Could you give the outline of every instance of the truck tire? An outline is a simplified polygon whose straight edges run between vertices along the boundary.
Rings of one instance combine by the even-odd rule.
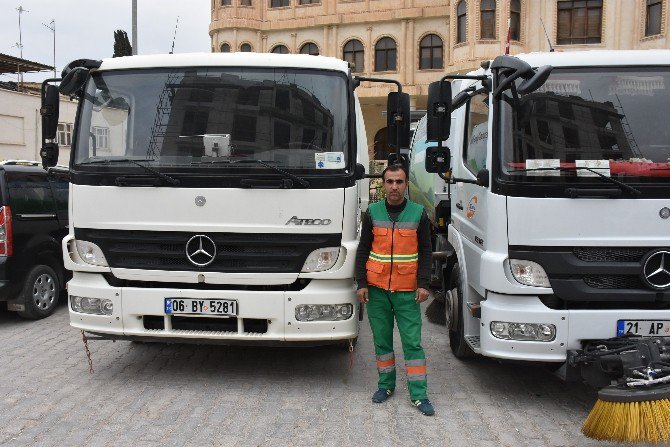
[[[463,316],[463,303],[462,282],[460,276],[460,269],[458,264],[455,264],[451,272],[447,294],[451,296],[447,300],[447,305],[445,306],[446,312],[447,325],[449,330],[449,339],[451,351],[456,358],[463,359],[474,356],[474,353],[465,340]],[[456,313],[455,317],[449,313],[451,312]]]
[[[20,295],[21,299],[26,309],[17,313],[23,318],[35,320],[45,318],[53,313],[57,305],[60,292],[60,282],[58,276],[51,266],[45,265],[37,265],[30,270],[26,277]]]

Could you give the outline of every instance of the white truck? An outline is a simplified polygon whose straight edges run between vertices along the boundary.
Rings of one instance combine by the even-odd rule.
[[[70,161],[70,228],[63,242],[65,267],[74,272],[68,290],[70,324],[92,338],[204,343],[315,344],[334,342],[352,343],[358,335],[360,309],[355,297],[354,264],[362,212],[367,208],[368,186],[365,172],[368,161],[365,127],[355,88],[358,84],[346,62],[332,58],[297,55],[238,53],[142,56],[74,61],[65,69],[63,78],[45,81],[42,111],[47,129],[42,155],[45,167],[56,163],[55,126],[54,81],[58,81],[61,93],[80,97]]]
[[[670,335],[670,129],[665,111],[670,112],[670,51],[598,51],[537,53],[499,57],[467,76],[449,76],[431,86],[427,114],[417,126],[411,147],[409,198],[425,205],[435,226],[435,278],[442,283],[451,349],[457,358],[478,354],[493,358],[554,364],[567,377],[572,366],[581,366],[582,376],[596,386],[604,386],[615,374],[603,363],[584,360],[583,354],[593,352],[594,346],[616,346],[616,337],[659,337],[659,347]]]

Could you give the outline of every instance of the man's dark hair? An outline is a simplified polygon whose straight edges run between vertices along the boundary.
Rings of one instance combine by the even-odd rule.
[[[391,172],[402,171],[405,173],[406,180],[410,179],[409,178],[408,172],[406,167],[404,165],[400,164],[391,164],[386,167],[382,172],[382,180],[385,180],[385,175],[387,171]]]

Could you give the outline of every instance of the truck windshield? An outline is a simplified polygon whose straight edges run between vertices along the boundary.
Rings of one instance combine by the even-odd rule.
[[[598,173],[626,183],[670,183],[670,129],[665,118],[670,115],[670,71],[652,67],[634,69],[622,68],[592,69],[554,69],[549,79],[539,90],[515,100],[510,92],[506,93],[502,101],[503,142],[501,146],[502,174],[509,182],[598,183]]]
[[[240,168],[268,172],[263,165],[256,163],[235,163],[244,159],[260,160],[278,167],[298,170],[304,173],[311,171],[342,172],[348,165],[348,92],[346,76],[332,72],[288,68],[182,67],[174,69],[158,69],[97,72],[91,76],[83,101],[77,142],[73,160],[75,168],[86,170],[109,169],[112,165],[117,170],[136,169],[132,164],[113,162],[118,158],[132,159],[149,166],[164,167],[171,172]],[[108,163],[93,163],[105,159]]]

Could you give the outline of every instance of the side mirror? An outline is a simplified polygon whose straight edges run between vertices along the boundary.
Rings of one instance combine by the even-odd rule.
[[[483,187],[488,188],[490,184],[490,179],[489,181],[490,174],[488,169],[484,168],[479,171],[478,172],[476,176],[477,180],[476,179],[476,184]]]
[[[80,95],[89,74],[89,70],[83,67],[75,67],[66,74],[59,86],[60,93],[67,96]]]
[[[427,106],[427,141],[439,142],[448,139],[450,132],[450,117],[452,110],[452,96],[451,83],[446,81],[437,81],[429,84]]]
[[[410,96],[406,93],[392,92],[388,94],[387,109],[387,125],[388,133],[387,144],[397,149],[409,147],[410,121]]]
[[[53,85],[47,84],[43,90],[40,112],[42,119],[42,137],[44,141],[48,139],[52,140],[56,138],[59,115],[59,92],[57,87]]]
[[[516,90],[521,94],[526,94],[531,93],[541,87],[545,83],[552,71],[553,67],[551,66],[542,66],[537,69],[535,75],[529,79],[523,81]]]
[[[444,173],[450,169],[450,160],[451,156],[449,147],[433,147],[435,146],[426,148],[425,163],[425,170],[429,173]]]
[[[358,180],[364,179],[366,174],[364,165],[360,163],[356,163],[354,171],[355,179]]]
[[[42,160],[42,165],[45,170],[56,165],[58,161],[59,152],[59,148],[57,143],[43,143],[43,146],[40,151],[40,155]]]

